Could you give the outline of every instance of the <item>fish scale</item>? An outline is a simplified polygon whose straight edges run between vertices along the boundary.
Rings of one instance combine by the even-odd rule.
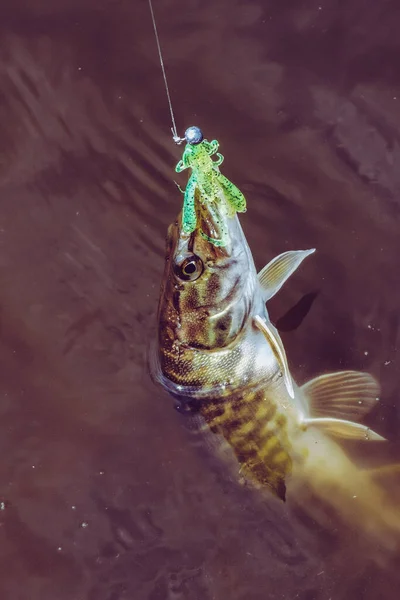
[[[253,391],[248,390],[243,394],[214,402],[211,400],[201,405],[200,412],[212,431],[220,433],[228,442],[233,450],[241,467],[241,472],[249,477],[255,484],[271,486],[279,497],[285,497],[285,480],[292,469],[291,448],[286,429],[286,417],[278,412],[277,406],[271,398],[267,398],[265,392],[261,389]]]

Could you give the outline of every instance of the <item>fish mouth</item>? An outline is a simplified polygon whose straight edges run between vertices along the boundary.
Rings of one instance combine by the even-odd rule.
[[[222,270],[230,268],[231,262],[227,259],[232,259],[240,261],[244,259],[250,262],[249,266],[253,264],[252,255],[236,214],[223,197],[217,196],[212,200],[204,200],[197,190],[195,199],[196,213],[196,224],[194,230],[190,233],[185,232],[182,226],[183,212],[180,213],[175,224],[174,230],[169,232],[170,244],[169,249],[175,248],[174,257],[183,256],[187,253],[194,253],[202,258],[205,263],[210,264],[223,275]]]
[[[197,221],[196,232],[205,242],[210,244],[221,252],[229,255],[233,242],[230,224],[233,219],[234,215],[230,209],[225,199],[216,196],[212,201],[201,202],[201,197],[197,204]]]

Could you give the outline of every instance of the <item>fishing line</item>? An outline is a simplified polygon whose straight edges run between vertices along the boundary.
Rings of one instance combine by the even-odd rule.
[[[186,139],[179,137],[177,132],[172,104],[166,75],[158,33],[156,23],[152,2],[152,0],[148,0],[154,30],[158,51],[160,63],[164,81],[167,96],[170,112],[173,127],[172,125],[171,132],[172,130],[173,139],[176,144],[180,144]]]

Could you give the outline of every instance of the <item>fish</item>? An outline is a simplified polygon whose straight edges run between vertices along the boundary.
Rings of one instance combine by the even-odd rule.
[[[316,497],[327,505],[346,523],[365,531],[380,544],[384,538],[391,550],[397,548],[400,531],[400,513],[387,492],[368,469],[359,468],[342,446],[342,440],[351,440],[361,444],[386,444],[384,437],[363,423],[363,419],[379,402],[380,386],[372,374],[350,370],[322,374],[302,385],[298,385],[292,375],[283,343],[269,316],[267,305],[305,260],[314,254],[315,249],[284,251],[257,273],[252,254],[237,214],[228,216],[215,202],[211,211],[207,203],[196,197],[196,228],[189,234],[182,228],[182,212],[168,228],[164,273],[161,285],[157,317],[158,329],[152,354],[151,369],[153,380],[171,394],[179,410],[200,420],[202,429],[226,446],[232,455],[238,479],[283,501],[290,501],[306,510]],[[212,243],[222,230],[225,243],[222,247]]]

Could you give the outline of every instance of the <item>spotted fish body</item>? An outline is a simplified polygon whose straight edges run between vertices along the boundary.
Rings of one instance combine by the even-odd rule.
[[[367,472],[358,469],[339,445],[338,438],[382,443],[383,438],[359,421],[376,405],[380,387],[371,374],[347,371],[320,376],[301,387],[297,386],[291,375],[282,341],[269,319],[266,303],[313,250],[284,253],[273,260],[257,274],[250,249],[236,215],[228,216],[218,202],[211,212],[208,202],[196,203],[197,226],[190,235],[183,230],[181,213],[168,232],[166,259],[158,311],[158,334],[152,367],[153,378],[173,395],[182,411],[194,414],[208,432],[227,446],[237,464],[237,475],[259,488],[271,491],[282,500],[290,496],[300,501],[306,490],[320,497],[350,522],[361,526],[368,519],[369,529],[380,538],[385,527],[394,528],[400,536],[400,516],[397,510],[381,510],[387,503],[387,497]],[[219,236],[221,221],[228,235],[226,245],[221,247],[211,243],[201,232],[213,232],[213,236]]]
[[[286,492],[285,480],[292,470],[292,451],[287,428],[287,417],[277,404],[273,394],[274,387],[271,381],[268,396],[264,389],[247,389],[245,393],[231,396],[224,398],[222,402],[217,400],[205,402],[199,410],[212,432],[223,436],[233,450],[240,465],[240,473],[260,486],[268,486],[280,497],[284,500]]]

